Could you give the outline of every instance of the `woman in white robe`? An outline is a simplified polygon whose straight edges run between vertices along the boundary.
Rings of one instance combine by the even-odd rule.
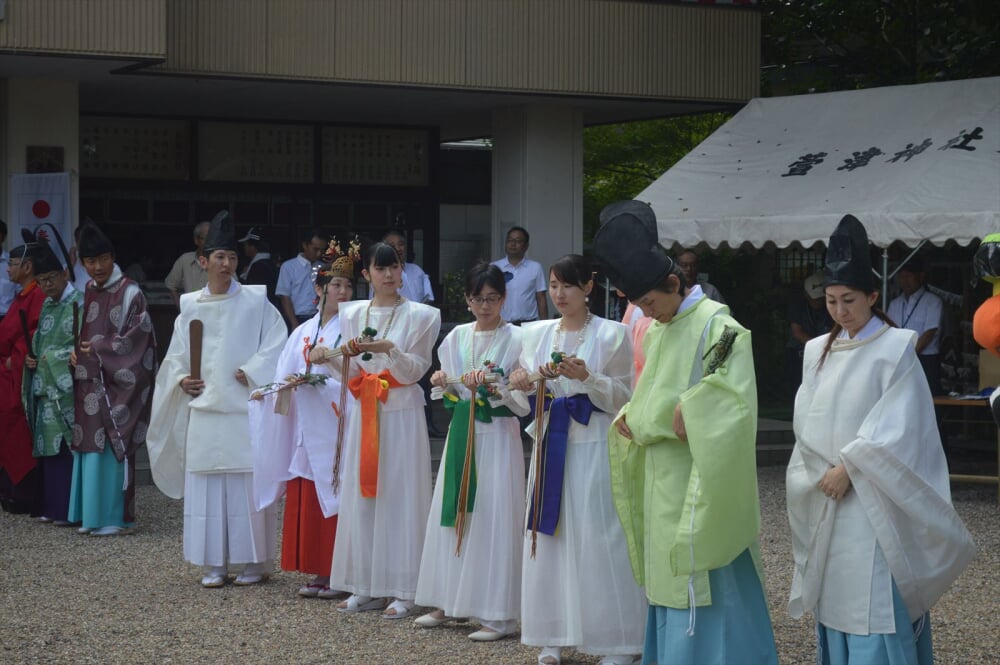
[[[549,293],[562,319],[524,324],[520,366],[537,370],[547,378],[545,390],[555,398],[551,408],[546,409],[547,432],[546,475],[536,537],[529,528],[523,544],[521,640],[526,644],[543,647],[538,658],[540,665],[558,665],[561,647],[573,646],[583,653],[603,655],[602,665],[630,663],[642,652],[647,604],[643,590],[633,580],[626,541],[613,504],[610,486],[607,434],[614,416],[629,399],[633,357],[628,332],[624,325],[592,316],[586,306],[593,283],[589,266],[583,257],[570,255],[558,260],[550,270]],[[558,468],[557,411],[566,406],[573,415],[569,418],[562,491],[547,473]],[[533,456],[528,481],[528,524],[532,523],[537,460]],[[511,375],[511,386],[526,392],[534,389],[524,368]],[[560,363],[551,365],[553,352],[565,354]],[[538,445],[537,424],[529,430]]]
[[[478,620],[482,627],[468,636],[475,641],[493,641],[515,632],[520,611],[521,563],[525,484],[523,447],[517,417],[529,413],[526,400],[516,403],[510,392],[495,383],[484,384],[487,372],[507,376],[516,368],[521,350],[521,329],[500,319],[507,283],[498,267],[483,262],[470,269],[466,277],[466,300],[477,321],[455,327],[438,347],[441,369],[431,376],[435,396],[441,394],[453,415],[428,517],[416,597],[418,605],[440,608],[416,619],[416,625],[431,628],[465,616]],[[460,528],[458,512],[468,432],[470,400],[476,392],[477,402],[474,426],[474,448],[469,476],[475,482],[468,491],[473,509],[466,513]],[[463,384],[447,385],[448,379],[462,377]]]
[[[342,395],[340,378],[331,376],[329,365],[311,365],[306,358],[311,347],[324,344],[338,347],[341,341],[339,307],[353,296],[355,260],[333,244],[315,274],[313,284],[322,306],[315,316],[294,330],[279,358],[274,378],[276,384],[285,385],[289,376],[326,376],[325,382],[315,382],[266,395],[256,392],[250,406],[251,437],[254,457],[254,497],[259,511],[286,495],[281,546],[281,565],[284,570],[295,570],[314,576],[297,591],[300,597],[331,599],[340,593],[329,588],[329,576],[336,533],[340,494],[334,480],[340,420],[349,410],[354,397]],[[279,399],[287,401],[287,412],[277,414],[275,407]]]
[[[382,615],[388,618],[405,618],[413,608],[431,491],[430,453],[422,390],[417,383],[430,367],[433,349],[441,326],[438,309],[409,301],[398,295],[402,267],[394,249],[382,242],[369,248],[362,276],[374,287],[374,299],[342,304],[340,314],[343,355],[349,359],[345,373],[343,357],[327,359],[329,348],[321,345],[310,352],[312,362],[326,363],[346,380],[357,400],[348,417],[345,439],[340,510],[329,587],[349,592],[353,595],[338,605],[339,611],[354,612],[384,608],[384,598],[394,599]],[[369,339],[361,336],[367,328],[376,331]]]
[[[831,332],[807,342],[803,356],[803,382],[796,396],[794,419],[796,442],[786,475],[787,506],[793,535],[794,573],[788,609],[794,618],[811,611],[817,622],[819,664],[924,665],[933,662],[928,610],[958,576],[974,554],[971,538],[951,505],[948,471],[936,424],[932,397],[915,351],[915,332],[897,328],[874,305],[878,295],[873,282],[866,234],[859,221],[847,215],[831,239],[825,276],[826,303],[835,325]]]

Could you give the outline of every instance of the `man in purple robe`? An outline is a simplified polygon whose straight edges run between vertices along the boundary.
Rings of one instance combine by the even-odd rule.
[[[150,416],[152,383],[155,375],[155,339],[145,297],[136,283],[123,275],[114,261],[114,251],[110,241],[95,225],[87,224],[81,232],[78,253],[91,279],[86,288],[79,349],[70,356],[75,369],[75,421],[71,448],[78,453],[74,463],[68,520],[82,522],[80,532],[100,536],[121,534],[135,526],[135,452],[145,441]]]

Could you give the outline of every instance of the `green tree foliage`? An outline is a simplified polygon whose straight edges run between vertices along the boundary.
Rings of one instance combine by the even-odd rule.
[[[705,114],[591,127],[584,130],[584,205],[585,237],[588,244],[599,227],[599,213],[604,206],[615,201],[632,198],[660,176],[728,119],[729,115],[721,113]]]
[[[1000,3],[995,0],[761,0],[762,22],[762,58],[763,64],[762,95],[831,91],[1000,75]]]

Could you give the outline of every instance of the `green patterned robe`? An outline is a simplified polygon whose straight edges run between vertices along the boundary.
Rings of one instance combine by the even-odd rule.
[[[38,328],[33,338],[32,351],[38,360],[37,368],[33,371],[25,366],[22,384],[22,401],[32,432],[34,457],[40,457],[58,455],[63,439],[69,444],[72,439],[72,428],[74,421],[74,387],[68,359],[74,343],[73,326],[73,302],[79,303],[82,318],[83,295],[75,289],[64,292],[61,300],[57,302],[50,298],[45,298],[40,312]]]

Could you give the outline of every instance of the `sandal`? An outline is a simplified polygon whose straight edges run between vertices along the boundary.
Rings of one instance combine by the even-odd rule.
[[[538,665],[560,665],[561,661],[560,654],[560,647],[544,647],[539,653],[537,660]]]
[[[336,609],[340,612],[349,613],[354,613],[375,610],[383,608],[385,601],[381,598],[374,598],[366,596],[360,596],[353,593],[350,597],[338,604]]]
[[[299,588],[297,595],[306,598],[316,598],[320,592],[328,587],[322,584],[314,583],[311,582]]]
[[[323,600],[331,600],[344,598],[349,595],[349,592],[337,589],[333,589],[324,585],[316,595],[316,598]]]
[[[392,620],[405,618],[412,612],[415,607],[414,601],[410,600],[405,600],[395,599],[385,609],[382,616],[387,619],[392,619]],[[391,610],[393,614],[387,614]]]
[[[632,665],[641,662],[641,656],[629,655],[606,655],[599,661],[599,665]]]
[[[427,628],[434,628],[452,622],[465,622],[467,619],[449,616],[446,615],[443,610],[436,610],[423,615],[414,620],[414,624],[420,627]]]
[[[204,588],[220,588],[224,586],[226,581],[225,576],[219,575],[206,575],[201,580],[201,586]]]

